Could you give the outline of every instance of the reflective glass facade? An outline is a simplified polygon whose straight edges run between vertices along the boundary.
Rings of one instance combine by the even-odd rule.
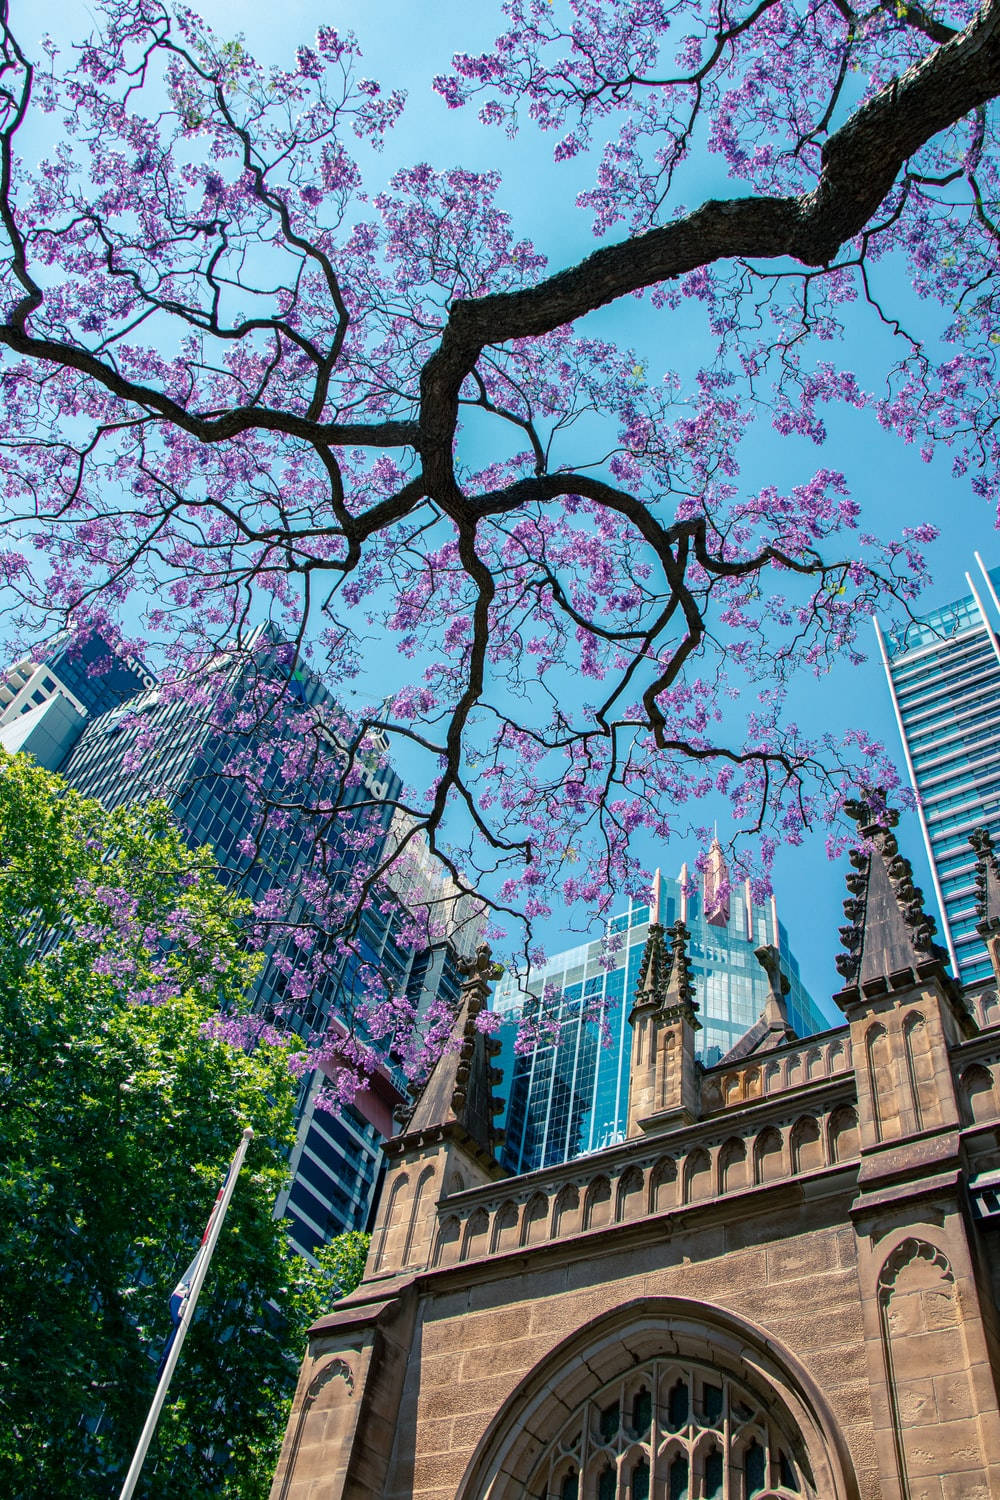
[[[498,985],[492,1007],[510,1023],[500,1030],[504,1051],[501,1058],[507,1095],[503,1163],[513,1173],[558,1163],[625,1138],[631,1029],[628,1023],[649,923],[649,906],[634,902],[609,923],[610,946],[596,940],[554,956],[540,972],[531,972],[523,986],[516,975],[507,973]],[[728,922],[720,926],[706,919],[703,894],[678,880],[662,879],[659,918],[667,928],[682,916],[691,934],[689,957],[702,1028],[695,1039],[699,1058],[709,1066],[727,1051],[759,1017],[767,995],[767,979],[752,950],[767,943],[778,947],[791,987],[787,1002],[790,1023],[801,1037],[825,1028],[828,1024],[804,987],[773,903],[752,903],[745,885],[730,890]],[[528,1052],[515,1056],[516,1024],[523,1014],[537,1035]]]
[[[974,884],[975,859],[968,841],[970,833],[983,826],[1000,838],[1000,645],[996,634],[1000,619],[996,598],[1000,569],[986,571],[977,555],[980,576],[966,574],[969,594],[910,625],[905,631],[879,640],[932,873],[944,941],[959,979],[965,984],[984,982],[992,973],[985,947],[975,930],[977,920]]]

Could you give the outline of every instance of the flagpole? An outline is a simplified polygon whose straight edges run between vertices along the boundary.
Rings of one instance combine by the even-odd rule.
[[[213,1209],[196,1270],[162,1369],[155,1394],[118,1500],[131,1500],[166,1397],[171,1379],[206,1275],[253,1131],[248,1127],[244,1132],[222,1190]]]

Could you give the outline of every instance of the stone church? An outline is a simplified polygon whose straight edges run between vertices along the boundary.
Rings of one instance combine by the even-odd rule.
[[[704,1070],[694,1058],[697,1006],[688,974],[685,929],[651,925],[634,1006],[628,1139],[584,1158],[510,1179],[495,1164],[494,1043],[476,1026],[490,987],[488,950],[467,977],[452,1039],[393,1141],[365,1281],[312,1329],[271,1500],[859,1500],[985,1500],[1000,1496],[1000,1004],[997,983],[964,993],[950,976],[887,818],[858,803],[838,1001],[846,1023],[801,1041],[789,1029],[776,953],[760,949],[771,991],[762,1017],[720,1064]],[[976,835],[979,930],[1000,981],[1000,869],[987,834]]]

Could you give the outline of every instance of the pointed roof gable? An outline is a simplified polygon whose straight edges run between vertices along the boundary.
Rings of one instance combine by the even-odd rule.
[[[898,813],[884,807],[884,799],[872,793],[866,799],[845,803],[845,811],[857,824],[862,843],[849,852],[853,870],[846,879],[850,894],[843,907],[849,923],[839,931],[846,951],[836,959],[838,969],[848,983],[836,998],[842,1004],[858,999],[861,993],[872,995],[900,988],[933,975],[958,992],[945,969],[947,954],[933,939],[937,924],[924,910],[922,892],[913,885],[911,864],[900,854],[892,829],[898,822]]]
[[[474,959],[464,965],[465,978],[461,991],[458,1008],[449,1039],[410,1108],[399,1113],[400,1133],[388,1144],[396,1155],[408,1146],[449,1136],[458,1139],[497,1175],[502,1175],[494,1155],[501,1133],[494,1128],[493,1118],[504,1109],[502,1102],[493,1098],[493,1086],[501,1081],[501,1072],[490,1061],[500,1050],[500,1043],[481,1031],[476,1020],[486,1005],[493,967],[489,945],[481,944]]]
[[[780,967],[780,953],[772,944],[755,948],[755,956],[768,976],[769,990],[763,1011],[757,1020],[720,1061],[719,1065],[734,1063],[756,1054],[771,1051],[798,1038],[788,1019],[784,996],[789,992],[790,984]]]

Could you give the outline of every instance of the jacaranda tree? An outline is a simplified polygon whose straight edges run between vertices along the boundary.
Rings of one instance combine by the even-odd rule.
[[[157,1366],[171,1328],[169,1298],[200,1242],[213,1202],[245,1125],[256,1130],[137,1493],[185,1500],[221,1495],[248,1500],[266,1494],[302,1345],[302,1275],[272,1210],[283,1176],[295,1092],[284,1049],[263,1039],[250,1056],[218,1039],[212,1022],[219,1009],[240,1006],[255,966],[240,937],[241,906],[216,881],[210,851],[189,852],[161,806],[107,814],[24,760],[0,754],[0,1493],[28,1498],[117,1496],[156,1386]]]
[[[604,242],[557,266],[497,206],[497,174],[417,165],[380,175],[374,151],[404,115],[404,98],[365,76],[355,39],[328,26],[283,69],[258,67],[239,40],[215,38],[190,11],[151,0],[102,0],[96,32],[79,48],[28,55],[13,6],[2,6],[3,476],[9,519],[2,574],[28,630],[45,613],[128,628],[135,645],[156,641],[194,704],[208,701],[204,663],[266,614],[336,692],[378,651],[380,696],[332,741],[289,699],[302,755],[263,776],[250,755],[237,768],[267,817],[291,818],[314,786],[318,828],[341,817],[330,783],[349,788],[388,750],[405,759],[410,783],[392,839],[333,879],[318,852],[312,913],[329,941],[346,932],[359,902],[376,898],[385,865],[425,839],[471,882],[483,874],[499,911],[533,918],[553,899],[599,903],[641,879],[632,845],[637,830],[663,838],[687,826],[694,797],[726,793],[765,873],[776,842],[837,811],[847,782],[890,778],[862,730],[810,740],[788,707],[795,675],[859,653],[858,626],[873,609],[904,615],[922,583],[930,523],[881,540],[868,529],[835,466],[806,471],[788,490],[742,482],[741,448],[752,429],[824,439],[823,408],[845,402],[910,442],[953,445],[956,466],[987,499],[997,492],[997,93],[1000,88],[1000,3],[827,0],[505,0],[493,49],[443,60],[436,87],[460,124],[472,110],[534,152],[594,163],[577,211]],[[638,295],[669,349],[674,321],[699,310],[705,336],[698,370],[662,379],[588,315]],[[874,395],[855,374],[842,337],[848,323],[890,331],[895,352]],[[700,202],[696,164],[728,172],[732,194]]]

